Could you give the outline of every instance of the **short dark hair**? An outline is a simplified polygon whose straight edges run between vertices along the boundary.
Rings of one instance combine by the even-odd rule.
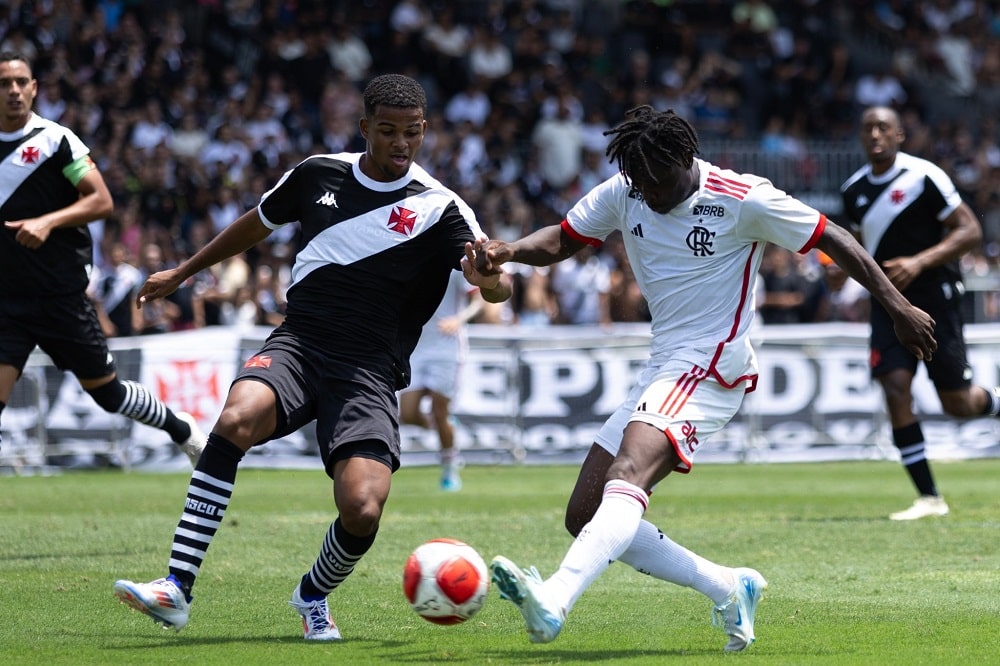
[[[692,125],[671,110],[660,112],[647,105],[641,105],[626,112],[624,120],[614,128],[605,131],[603,135],[612,136],[605,152],[611,162],[616,160],[620,171],[628,182],[636,175],[641,173],[655,182],[651,168],[652,162],[667,166],[676,165],[686,168],[690,167],[695,154],[699,151],[698,136]]]
[[[19,60],[25,63],[30,71],[33,71],[32,62],[27,56],[22,53],[10,51],[2,51],[0,54],[0,62],[5,62]]]
[[[382,105],[404,108],[419,108],[426,116],[427,110],[427,101],[424,89],[415,79],[404,75],[396,74],[387,74],[373,78],[364,89],[363,96],[365,115],[369,117],[373,115],[377,106]]]

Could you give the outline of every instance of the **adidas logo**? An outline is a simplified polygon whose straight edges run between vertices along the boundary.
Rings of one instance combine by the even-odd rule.
[[[314,203],[327,206],[338,207],[334,193],[326,192]]]
[[[645,237],[644,236],[642,230],[641,224],[638,224],[630,230],[631,235],[641,238]]]

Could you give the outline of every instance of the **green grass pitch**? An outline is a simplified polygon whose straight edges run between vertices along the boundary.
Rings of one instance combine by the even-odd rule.
[[[700,465],[689,476],[673,475],[655,491],[647,517],[677,541],[720,563],[758,568],[771,583],[757,614],[757,643],[741,655],[723,655],[724,635],[710,625],[710,602],[697,593],[646,577],[621,564],[612,565],[578,602],[557,642],[543,646],[528,643],[518,611],[491,589],[483,611],[461,626],[440,627],[421,620],[409,609],[401,592],[401,567],[412,548],[429,538],[449,536],[468,541],[488,560],[497,553],[551,575],[571,540],[562,528],[562,511],[577,470],[566,466],[469,466],[464,472],[465,489],[455,495],[439,492],[435,468],[404,468],[396,474],[377,542],[350,579],[330,597],[331,610],[346,639],[340,643],[306,644],[298,616],[286,603],[298,578],[310,566],[334,512],[330,481],[319,471],[242,470],[225,523],[210,550],[196,588],[190,623],[180,634],[165,630],[113,600],[111,586],[117,577],[143,581],[165,575],[170,543],[187,485],[187,475],[72,471],[52,477],[0,477],[0,661],[4,664],[177,664],[218,665],[289,664],[733,664],[735,659],[757,664],[996,664],[1000,632],[1000,459],[935,464],[938,480],[953,510],[949,517],[906,523],[890,522],[886,514],[905,507],[914,497],[901,467],[890,462],[765,465]]]

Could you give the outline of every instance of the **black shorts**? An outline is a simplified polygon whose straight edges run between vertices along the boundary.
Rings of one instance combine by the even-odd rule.
[[[22,371],[29,356],[36,346],[46,353],[58,368],[72,372],[79,379],[86,380],[99,378],[116,372],[116,367],[92,302],[84,292],[64,296],[23,299],[0,299],[0,363],[9,364]]]
[[[315,419],[317,440],[325,469],[331,477],[334,463],[343,459],[360,456],[381,461],[393,471],[399,469],[400,445],[397,404],[391,364],[382,369],[361,367],[356,363],[333,357],[313,344],[303,342],[284,327],[279,327],[269,337],[262,348],[245,363],[233,382],[252,379],[266,383],[276,394],[277,427],[270,439],[276,439],[290,434]]]
[[[938,290],[932,289],[918,295],[906,294],[912,303],[926,312],[936,321],[934,333],[938,346],[930,361],[925,361],[928,375],[938,391],[960,390],[972,384],[972,369],[968,361],[964,333],[964,320],[961,309],[962,287],[950,283]],[[915,374],[919,359],[901,344],[895,334],[892,320],[878,302],[873,300],[871,310],[871,332],[870,355],[871,377],[877,378],[895,369],[907,369]]]

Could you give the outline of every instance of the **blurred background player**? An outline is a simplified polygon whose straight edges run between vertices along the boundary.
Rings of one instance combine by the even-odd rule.
[[[933,163],[899,150],[906,136],[897,111],[882,106],[865,109],[861,117],[860,138],[868,163],[852,175],[841,188],[845,215],[867,249],[892,282],[910,302],[934,317],[938,351],[923,361],[946,414],[961,418],[1000,414],[1000,387],[989,389],[972,384],[972,370],[967,358],[962,309],[963,283],[957,260],[982,244],[982,231],[978,220],[945,172]],[[919,359],[898,342],[891,319],[878,301],[871,302],[871,374],[882,386],[890,419],[894,444],[899,450],[901,461],[920,495],[908,509],[889,515],[895,521],[947,515],[950,509],[938,490],[926,456],[924,435],[913,407],[912,386]]]
[[[0,414],[5,406],[31,353],[38,345],[60,369],[72,372],[82,387],[102,409],[165,431],[195,465],[206,442],[192,415],[173,412],[140,383],[120,380],[95,308],[87,292],[93,260],[93,242],[87,223],[108,217],[113,209],[113,199],[85,144],[68,128],[44,119],[31,110],[39,86],[26,57],[10,52],[0,53],[0,159],[0,219],[4,220],[0,240],[0,265],[5,279],[0,280]]]
[[[460,371],[468,350],[466,324],[477,316],[483,309],[484,301],[477,288],[472,287],[459,272],[453,271],[441,304],[431,319],[424,327],[419,341],[411,357],[411,384],[399,395],[401,423],[436,430],[440,442],[441,490],[456,491],[461,490],[460,463],[450,408],[451,402],[456,396]],[[430,413],[425,412],[422,405],[429,401]]]

